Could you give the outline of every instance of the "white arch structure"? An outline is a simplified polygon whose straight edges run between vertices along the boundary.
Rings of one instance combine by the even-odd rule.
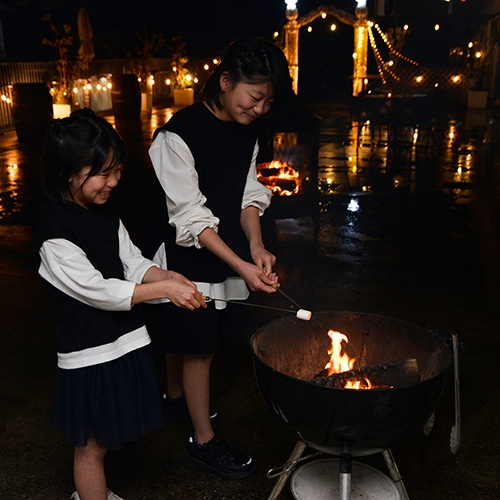
[[[318,17],[328,15],[332,16],[344,23],[354,27],[353,77],[353,95],[356,96],[363,90],[363,83],[367,75],[368,41],[369,36],[368,31],[368,11],[365,1],[359,1],[354,15],[346,12],[333,6],[321,6],[306,15],[299,18],[298,11],[295,0],[285,0],[287,6],[286,13],[286,17],[288,21],[284,26],[285,34],[285,45],[284,52],[288,62],[290,74],[293,80],[293,90],[298,94],[299,58],[298,52],[299,44],[299,31],[301,27],[310,23]]]

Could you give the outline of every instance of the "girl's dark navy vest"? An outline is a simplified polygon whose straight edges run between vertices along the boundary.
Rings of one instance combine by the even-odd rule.
[[[161,130],[168,130],[180,136],[187,145],[194,158],[195,168],[199,177],[199,188],[207,199],[206,205],[219,220],[218,233],[229,247],[245,260],[249,260],[248,243],[240,225],[241,205],[247,177],[257,137],[251,127],[232,122],[225,122],[215,117],[203,103],[198,103],[179,111],[162,127],[155,132],[155,138]],[[157,180],[153,193],[152,208],[147,225],[142,247],[145,256],[152,258],[161,243],[165,242],[169,269],[182,273],[191,280],[214,283],[223,281],[229,276],[236,276],[235,272],[221,260],[205,248],[181,247],[175,243],[175,229],[168,224],[165,195]]]
[[[40,265],[39,251],[45,240],[60,238],[67,240],[81,248],[94,267],[107,279],[113,278],[124,280],[123,265],[119,257],[119,242],[118,238],[119,218],[109,202],[101,206],[91,205],[88,210],[72,202],[48,202],[38,213],[34,223],[34,244],[36,270]],[[87,348],[111,343],[123,335],[145,325],[140,306],[135,306],[129,311],[108,311],[89,306],[71,297],[45,281],[52,299],[58,318],[58,324],[55,337],[57,350],[61,353],[75,352]]]

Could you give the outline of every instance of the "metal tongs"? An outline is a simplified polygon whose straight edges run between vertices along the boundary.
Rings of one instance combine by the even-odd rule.
[[[460,409],[460,395],[459,372],[459,364],[458,357],[459,351],[458,334],[452,334],[453,357],[454,363],[454,376],[455,398],[455,425],[452,427],[450,441],[450,447],[453,454],[457,453],[460,445],[461,434],[460,431],[461,420]]]

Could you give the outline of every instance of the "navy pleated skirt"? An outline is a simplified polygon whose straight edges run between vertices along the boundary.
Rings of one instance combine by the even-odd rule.
[[[77,447],[86,446],[88,439],[94,438],[101,449],[120,450],[125,442],[131,442],[152,431],[163,428],[164,423],[157,378],[149,346],[145,346],[112,361],[88,367],[68,370],[58,368],[57,372],[51,422],[51,426],[63,432],[64,439],[71,442]]]
[[[188,354],[199,355],[216,353],[220,348],[220,343],[222,339],[236,335],[242,332],[246,325],[245,308],[236,304],[228,304],[225,309],[217,310],[213,303],[209,303],[207,308],[200,308],[193,311],[177,307],[171,303],[162,303],[160,304],[143,304],[143,309],[146,319],[147,328],[152,340],[152,347],[155,351],[174,354]]]

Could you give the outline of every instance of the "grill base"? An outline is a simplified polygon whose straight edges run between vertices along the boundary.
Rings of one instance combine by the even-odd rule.
[[[339,459],[327,458],[317,460],[304,464],[295,471],[291,477],[290,486],[293,495],[296,500],[328,500],[341,499],[341,480],[339,472]],[[357,462],[352,462],[351,483],[349,500],[401,500],[401,497],[393,480],[373,467]]]

